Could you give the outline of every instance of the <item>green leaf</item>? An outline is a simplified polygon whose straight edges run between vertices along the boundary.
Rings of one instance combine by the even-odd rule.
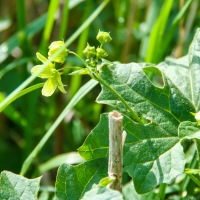
[[[8,171],[2,171],[0,177],[0,199],[4,200],[2,199],[8,200],[6,199],[13,200],[33,200],[37,199],[37,196],[39,188],[41,177],[34,179],[28,179]]]
[[[171,59],[157,66],[145,64],[138,64],[134,63],[126,64],[114,64],[111,66],[104,66],[101,68],[100,75],[102,82],[102,91],[97,99],[97,102],[106,104],[114,107],[124,114],[124,129],[127,133],[127,136],[124,147],[124,171],[128,173],[133,179],[135,188],[138,193],[145,193],[152,190],[162,183],[171,184],[178,175],[184,173],[185,161],[185,156],[181,145],[179,136],[184,137],[184,133],[180,128],[180,123],[183,127],[188,120],[193,129],[195,120],[191,113],[196,113],[199,109],[199,100],[200,83],[198,78],[199,74],[199,62],[198,51],[200,48],[198,34],[192,42],[189,54],[189,67],[187,62],[184,58],[177,60]],[[101,116],[100,121],[96,128],[91,132],[82,146],[78,149],[81,155],[87,160],[93,160],[99,158],[107,157],[108,153],[108,116],[105,114]],[[156,84],[147,76],[147,72],[154,73],[156,71],[160,74],[164,84]],[[134,122],[131,118],[130,108],[142,118],[145,118],[148,124],[141,124]],[[187,134],[191,133],[188,129]],[[180,129],[182,132],[179,134]]]
[[[150,81],[144,72],[143,68],[147,69],[152,72],[154,71],[153,67],[146,67],[142,64],[131,63],[129,64],[116,64],[110,67],[104,67],[102,71],[101,76],[107,83],[109,85],[125,100],[138,115],[143,117],[153,122],[157,123],[165,130],[173,135],[177,135],[177,128],[179,123],[186,120],[190,121],[194,121],[194,117],[192,116],[190,112],[194,112],[194,106],[190,100],[180,91],[174,83],[163,74],[162,76],[164,83],[163,88],[157,87]],[[122,112],[127,113],[126,107],[121,102],[115,94],[111,93],[108,89],[103,86],[102,91],[97,99],[97,102],[107,104],[112,106],[116,108]]]
[[[124,148],[124,169],[133,179],[135,188],[138,193],[145,193],[151,191],[158,185],[162,183],[172,184],[177,175],[183,173],[185,164],[185,156],[180,142],[183,137],[198,138],[198,132],[196,125],[195,119],[191,112],[196,113],[199,111],[200,87],[200,82],[198,78],[200,73],[200,60],[199,56],[200,44],[199,40],[200,34],[199,29],[191,45],[189,53],[189,63],[186,57],[177,60],[173,59],[167,60],[156,67],[148,64],[138,64],[134,63],[126,64],[114,64],[111,66],[102,66],[100,76],[106,84],[103,84],[102,91],[97,99],[97,102],[106,104],[114,107],[127,116],[132,117],[128,106],[141,117],[146,119],[149,124],[139,124],[124,116],[124,129],[127,133],[127,137]],[[108,151],[108,120],[106,115],[102,115],[100,122],[97,127],[93,130],[84,143],[79,149],[81,156],[88,160],[99,158],[107,157]],[[150,78],[146,75],[148,71],[153,74],[156,70],[158,75],[160,73],[163,83],[161,86],[152,82]],[[122,98],[127,104],[122,103]]]
[[[80,200],[123,200],[122,194],[118,191],[112,190],[101,186],[95,185],[93,185],[92,189],[84,194],[83,198]]]
[[[144,194],[141,195],[136,192],[134,188],[133,182],[132,181],[130,182],[123,187],[123,196],[124,200],[160,200],[160,198],[159,198],[157,193],[156,195],[153,191],[148,193]]]
[[[98,184],[99,182],[102,178],[107,176],[107,159],[97,159],[97,160],[86,162],[76,166],[72,166],[65,164],[61,165],[58,170],[58,173],[56,179],[56,199],[61,200],[76,200],[81,198],[86,191],[89,191],[94,183]]]
[[[191,95],[191,100],[194,105],[195,105],[196,111],[199,111],[200,109],[200,71],[200,29],[197,29],[197,31],[192,42],[190,47],[188,56],[189,60],[189,76]]]
[[[171,88],[174,84],[176,88],[176,89],[180,91],[189,101],[191,106],[191,104],[192,104],[194,108],[192,112],[197,113],[200,109],[200,81],[199,77],[200,73],[200,29],[197,29],[197,31],[190,47],[189,51],[188,56],[178,59],[168,59],[164,62],[162,63],[157,66],[163,73],[167,78],[171,84]]]
[[[95,129],[91,131],[91,132],[87,138],[82,146],[78,148],[78,150],[80,154],[83,158],[87,160],[91,160],[99,158],[107,157],[108,155],[108,150],[109,146],[108,135],[109,130],[108,127],[108,118],[106,114],[102,114],[104,115],[101,115],[99,124],[95,127]]]
[[[199,125],[195,122],[185,121],[181,123],[180,123],[179,127],[179,131],[178,133],[180,138],[193,139],[200,139],[200,126],[197,126]]]

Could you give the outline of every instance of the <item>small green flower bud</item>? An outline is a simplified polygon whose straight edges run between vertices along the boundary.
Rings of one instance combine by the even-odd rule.
[[[50,59],[57,50],[58,52],[58,48],[59,50],[64,44],[64,42],[62,41],[55,41],[54,43],[53,41],[49,47],[48,58]],[[57,57],[53,59],[53,62],[62,63],[64,63],[66,57],[67,57],[69,50],[65,49],[57,56]]]
[[[91,58],[95,56],[96,55],[96,51],[94,45],[93,47],[88,44],[90,43],[87,43],[87,45],[83,52],[83,55],[87,58]]]
[[[99,30],[98,34],[96,38],[101,44],[107,43],[111,41],[113,39],[110,37],[110,33],[108,32],[104,32]]]
[[[102,58],[108,56],[107,52],[103,49],[98,47],[96,50],[97,54],[96,54],[98,58]]]
[[[195,116],[195,118],[197,121],[198,125],[200,125],[200,111],[196,113],[189,112],[194,116]]]

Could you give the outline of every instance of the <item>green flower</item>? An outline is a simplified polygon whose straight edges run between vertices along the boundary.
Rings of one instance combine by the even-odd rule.
[[[37,76],[44,79],[48,79],[47,80],[44,85],[42,91],[42,95],[45,96],[51,96],[55,91],[58,86],[59,90],[63,93],[66,93],[64,86],[61,80],[61,73],[57,70],[55,68],[55,64],[51,63],[49,63],[43,71],[39,74]],[[40,68],[44,66],[44,64],[42,65],[38,65],[34,66],[31,70],[31,72],[33,75],[37,73],[38,70],[40,70]],[[48,61],[44,56],[39,53],[36,53],[37,57],[42,63],[46,63]]]
[[[64,44],[64,42],[62,41],[55,41],[54,43],[53,41],[49,47],[48,58],[49,60],[53,55],[53,54],[59,50]],[[64,63],[66,57],[67,57],[69,50],[65,49],[57,56],[57,57],[53,59],[53,62],[62,63]]]
[[[87,43],[87,45],[85,49],[83,51],[83,55],[87,58],[92,58],[96,56],[96,51],[94,45],[93,47],[88,44],[90,43]]]
[[[96,38],[102,45],[105,43],[107,43],[111,41],[113,39],[110,37],[110,33],[108,32],[104,32],[99,30],[98,34]]]

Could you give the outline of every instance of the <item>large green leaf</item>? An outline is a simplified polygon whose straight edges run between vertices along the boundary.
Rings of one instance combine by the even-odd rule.
[[[133,63],[127,64],[114,64],[111,66],[104,66],[101,70],[101,78],[117,92],[113,94],[108,87],[102,86],[102,91],[98,97],[97,102],[111,105],[130,118],[124,117],[124,128],[128,133],[124,148],[124,169],[133,179],[135,188],[138,193],[143,193],[153,190],[159,183],[166,183],[170,184],[179,174],[183,173],[185,162],[185,156],[180,141],[184,138],[190,139],[199,137],[199,129],[196,125],[194,117],[191,113],[199,111],[200,101],[200,79],[198,79],[200,74],[200,60],[199,56],[200,46],[200,32],[198,29],[190,48],[189,55],[183,58],[177,60],[173,59],[169,59],[157,66]],[[85,159],[90,160],[102,157],[107,157],[108,151],[108,120],[107,115],[102,115],[100,122],[96,128],[91,133],[86,140],[82,147],[79,148],[79,152]],[[140,116],[147,119],[148,124],[139,124],[131,120],[132,116],[129,112],[130,109],[119,100],[119,96],[124,99],[129,106]],[[163,81],[163,87],[156,84],[147,76],[147,72],[154,73],[156,70],[160,74]]]
[[[188,56],[182,58],[177,60],[175,59],[168,59],[164,62],[157,66],[160,70],[161,69],[164,74],[167,78],[171,84],[170,86],[175,85],[178,90],[188,99],[193,106],[194,107],[194,111],[197,112],[200,110],[200,57],[200,29],[197,29],[197,31],[193,40],[190,46]]]
[[[99,182],[102,178],[107,176],[107,160],[105,159],[97,159],[92,161],[86,162],[76,166],[72,166],[65,164],[61,165],[59,168],[56,180],[56,199],[61,200],[77,200],[81,198],[84,194],[85,192],[89,191],[94,183],[98,184]]]
[[[2,171],[0,177],[0,199],[5,200],[29,200],[33,200],[37,199],[37,194],[39,189],[39,185],[41,177],[34,179],[28,179],[18,175],[12,173],[7,171]]]

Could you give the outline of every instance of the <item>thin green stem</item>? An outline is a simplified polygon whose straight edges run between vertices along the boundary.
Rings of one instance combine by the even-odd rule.
[[[98,84],[98,82],[94,80],[90,80],[84,85],[83,85],[71,100],[68,105],[67,105],[63,111],[52,125],[48,131],[29,155],[22,165],[22,168],[20,173],[21,175],[25,175],[25,174],[29,168],[34,159],[38,154],[44,146],[50,137],[51,137],[55,130],[65,117],[74,106],[89,92]]]
[[[200,181],[192,174],[187,174],[198,186],[199,188],[200,186]]]
[[[91,67],[87,65],[87,64],[79,55],[74,52],[70,51],[69,53],[73,54],[74,55],[83,62],[83,63],[88,70],[89,70],[91,78],[93,78],[95,81],[96,79],[93,75],[93,73]]]
[[[138,117],[138,115],[134,112],[129,104],[125,101],[121,95],[108,84],[102,79],[98,76],[95,75],[94,79],[95,79],[104,86],[108,89],[119,98],[119,99],[129,111],[134,119],[136,121],[141,124],[143,124],[142,120]]]
[[[168,185],[164,183],[160,185],[159,190],[159,194],[160,200],[164,200],[165,198],[165,193],[167,186]]]
[[[69,53],[77,57],[85,66],[86,68],[87,66],[87,64],[79,55],[72,51],[69,51]]]

